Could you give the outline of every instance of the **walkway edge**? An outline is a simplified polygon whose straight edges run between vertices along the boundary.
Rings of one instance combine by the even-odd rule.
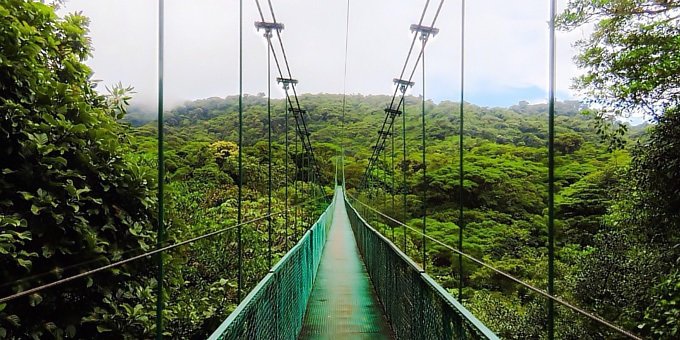
[[[310,229],[306,231],[298,243],[267,273],[211,335],[208,339],[212,340],[233,339],[291,339],[296,338],[302,327],[302,322],[326,240],[333,216],[334,203],[331,203]],[[336,189],[335,196],[339,194]]]
[[[405,339],[419,338],[423,337],[429,339],[466,338],[500,339],[450,294],[427,274],[412,260],[387,238],[370,225],[357,211],[345,196],[345,202],[357,243],[380,301],[397,337]]]

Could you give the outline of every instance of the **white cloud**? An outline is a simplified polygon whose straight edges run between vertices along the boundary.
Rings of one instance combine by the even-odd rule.
[[[466,22],[466,93],[499,93],[505,89],[538,88],[547,90],[548,2],[536,0],[485,0],[467,1]],[[238,0],[166,0],[165,94],[169,105],[185,100],[238,93]],[[157,1],[119,0],[70,0],[63,11],[82,11],[91,18],[94,57],[88,62],[95,71],[95,78],[110,84],[120,81],[134,86],[138,92],[137,101],[153,105],[156,100]],[[392,93],[391,80],[399,74],[412,38],[409,25],[417,22],[425,1],[351,1],[351,11],[347,93]],[[344,40],[346,1],[331,1],[273,0],[273,4],[278,20],[287,26],[282,33],[293,76],[300,80],[299,91],[305,93],[341,93],[343,88]],[[460,80],[460,1],[445,1],[437,26],[441,32],[428,44],[426,56],[428,98],[457,100]],[[249,93],[266,92],[266,45],[261,33],[256,32],[253,23],[260,20],[254,1],[244,0],[244,92]],[[569,93],[570,80],[578,72],[571,60],[574,52],[569,45],[584,32],[558,33],[558,93]],[[425,22],[429,23],[439,1],[431,1],[431,8]],[[415,78],[417,84],[412,91],[415,95],[421,91],[419,70]],[[271,20],[265,0],[261,1],[267,20]],[[282,96],[274,83],[274,94]]]

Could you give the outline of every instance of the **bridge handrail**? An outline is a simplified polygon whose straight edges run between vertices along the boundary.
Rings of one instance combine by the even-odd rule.
[[[380,301],[398,339],[426,338],[431,339],[469,338],[482,339],[498,339],[498,337],[435,281],[417,264],[388,239],[376,230],[360,215],[345,196],[344,199],[351,225],[357,239],[357,243]]]
[[[302,327],[304,315],[322,253],[332,220],[335,203],[335,198],[311,228],[307,230],[299,242],[274,265],[269,272],[248,294],[235,309],[210,336],[209,340],[236,339],[296,339]]]

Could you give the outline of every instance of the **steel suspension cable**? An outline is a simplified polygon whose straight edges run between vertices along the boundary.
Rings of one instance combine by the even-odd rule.
[[[301,168],[302,166],[301,175],[301,189],[303,200],[306,195],[305,186],[305,182],[307,181],[306,160],[306,152],[303,151],[303,153],[301,161]],[[302,230],[304,233],[306,222],[307,224],[307,216],[305,207],[303,205],[301,213],[302,214],[301,219],[303,224],[302,226]]]
[[[403,163],[402,167],[403,177],[403,209],[404,219],[406,218],[407,210],[407,198],[408,188],[406,178],[407,167],[406,126],[406,111],[405,92],[406,86],[402,85],[395,88],[395,96],[397,90],[401,89],[401,98],[397,106],[397,110],[402,106],[402,127],[403,149]],[[419,62],[424,56],[424,50],[428,39],[424,39],[420,52],[407,81],[406,84],[410,84],[414,76]],[[431,23],[430,28],[434,28],[435,25],[443,6],[444,0],[441,0]],[[369,159],[369,164],[363,178],[370,176],[370,168],[372,163]],[[375,154],[375,149],[380,150],[381,147],[384,147],[385,140],[383,140],[381,145],[379,140],[374,150]],[[405,252],[407,245],[407,239],[405,229],[403,237]],[[427,3],[418,25],[421,25],[427,7]],[[406,65],[402,70],[400,77],[400,81],[406,68]],[[414,33],[413,45],[418,35]],[[409,58],[412,51],[412,46],[409,52]],[[423,226],[425,227],[427,221],[424,221]],[[393,97],[391,107],[393,104],[395,97]],[[423,129],[424,127],[424,116],[423,118]],[[393,125],[393,120],[390,126],[391,128]],[[423,138],[425,138],[424,131],[423,133]],[[427,216],[424,212],[423,217]]]
[[[382,153],[383,157],[382,165],[383,169],[383,177],[381,185],[383,197],[383,204],[386,209],[387,207],[387,188],[388,190],[387,181],[387,169],[388,171],[386,159],[387,153],[388,152],[384,152]]]
[[[402,90],[401,98],[397,106],[397,110],[403,103],[402,119],[403,149],[404,158],[403,159],[403,178],[404,192],[403,196],[404,214],[405,219],[407,207],[406,199],[408,188],[406,182],[406,175],[407,165],[406,161],[407,155],[406,147],[405,120],[405,91],[407,86],[411,84],[419,63],[424,57],[425,48],[430,34],[434,34],[434,27],[443,7],[444,0],[441,0],[438,6],[435,14],[429,27],[431,29],[427,33],[423,32],[415,31],[414,40],[418,38],[418,33],[421,33],[422,42],[422,46],[408,79],[401,85],[397,84],[395,91],[395,95],[397,90]],[[422,110],[423,128],[423,179],[425,184],[423,194],[423,228],[426,228],[426,205],[425,207],[426,192],[425,143],[425,120],[424,113],[425,95],[424,91],[425,87],[423,83],[423,106]],[[380,152],[384,147],[386,142],[386,138],[380,134],[375,146],[364,176],[364,183],[371,177],[371,169]],[[423,240],[423,263],[426,259],[425,240]],[[428,6],[426,6],[420,21],[417,27],[421,27],[424,14]],[[387,116],[380,131],[383,131],[388,119]],[[406,234],[404,231],[404,246],[406,251]],[[390,108],[391,109],[396,97],[393,96]],[[424,59],[423,62],[423,82],[425,81],[424,70]],[[394,123],[393,118],[390,124],[390,130]],[[403,67],[401,77],[405,71],[406,67]],[[409,58],[411,53],[412,47],[409,53]],[[404,81],[400,77],[399,81]]]
[[[543,290],[523,281],[480,260],[466,253],[462,252],[440,240],[428,235],[424,236],[434,242],[462,256],[471,261],[496,273],[552,301],[562,305],[620,334],[628,337],[632,339],[642,340],[643,339],[613,324],[594,314],[589,312]],[[381,216],[414,232],[420,234],[421,232],[417,229],[408,225],[403,222],[381,212],[356,198],[348,193],[345,194],[350,198],[376,214]]]
[[[272,131],[271,108],[271,50],[270,45],[271,35],[271,31],[266,31],[266,35],[268,43],[267,50],[267,87],[268,95],[267,102],[268,124],[268,215],[271,216],[272,204]],[[268,267],[272,268],[272,222],[270,217],[267,221],[268,227]]]
[[[403,66],[398,79],[402,79],[408,65],[417,37],[415,34],[412,40]],[[418,25],[422,25],[425,15],[429,6],[430,0],[426,0],[424,7],[419,20]],[[393,109],[394,102],[400,87],[396,86],[390,103],[388,107]],[[364,180],[366,180],[373,162],[374,156],[373,154],[369,160],[366,172],[364,174]],[[383,124],[381,130],[383,130],[387,122],[387,116]],[[380,135],[376,144],[376,148],[380,142]],[[376,154],[376,150],[374,147],[373,153]],[[398,104],[397,109],[398,111],[399,106]]]
[[[402,185],[403,212],[403,219],[406,220],[407,218],[407,195],[408,191],[407,178],[407,172],[408,168],[407,159],[407,152],[406,129],[406,103],[405,98],[402,93],[402,97],[400,101],[403,105],[402,112],[402,144],[403,148],[402,167],[402,174],[403,178]],[[403,231],[403,240],[404,252],[407,253],[407,236],[406,229],[404,226]]]
[[[243,176],[242,153],[243,155],[243,0],[239,0],[239,96],[238,141],[239,150],[238,151],[238,178],[237,220],[238,226],[237,231],[238,247],[237,245],[238,259],[238,269],[237,292],[237,301],[241,302],[242,290],[242,264],[243,260],[242,243],[242,228],[240,227],[242,220],[242,198]]]
[[[276,66],[279,74],[281,78],[292,79],[292,76],[288,68],[288,78],[284,76],[283,69],[281,65],[271,40],[268,40],[269,48],[271,49]],[[255,0],[256,6],[262,22],[266,22],[266,20],[260,4],[259,0]],[[291,107],[294,107],[292,100],[288,94],[285,99],[290,103]],[[294,94],[296,103],[298,108],[300,108],[299,102],[296,94]],[[278,39],[281,39],[280,32],[276,29]],[[274,17],[273,24],[279,24]],[[294,88],[294,83],[290,85]],[[286,69],[288,67],[286,64]]]
[[[392,214],[396,216],[395,203],[395,145],[395,132],[394,126],[392,123],[391,132],[391,208]],[[392,238],[396,243],[395,236],[395,226],[392,226]]]
[[[294,115],[296,120],[297,130],[301,135],[301,142],[304,149],[311,154],[313,167],[317,175],[319,175],[320,171],[313,152],[313,148],[310,140],[307,126],[304,115],[304,111],[301,108],[294,82],[291,86],[293,93],[293,97],[295,101],[295,105],[294,105],[290,96],[285,97],[290,103],[291,107],[296,107],[299,114]],[[292,79],[292,75],[283,43],[279,30],[276,30],[277,39],[282,53],[284,64],[288,74],[288,79]],[[280,64],[275,51],[270,41],[270,46],[281,78],[285,78]],[[270,0],[267,0],[272,17],[273,23],[277,24],[276,17]],[[266,21],[259,0],[255,0],[262,21]]]
[[[156,248],[160,249],[165,237],[165,228],[164,221],[165,217],[164,206],[164,191],[165,173],[164,150],[164,119],[163,114],[164,108],[163,104],[164,96],[163,89],[164,81],[163,77],[164,73],[164,0],[159,0],[158,5],[158,105],[158,183],[158,217],[157,241]],[[163,310],[164,306],[163,295],[164,264],[163,254],[159,252],[156,259],[157,268],[156,305],[156,339],[160,340],[163,336]]]
[[[422,43],[423,45],[421,54],[422,56],[422,103],[421,113],[422,121],[422,162],[423,176],[422,183],[423,187],[422,200],[422,230],[423,234],[422,241],[422,249],[423,269],[426,273],[427,263],[427,253],[426,255],[427,248],[426,239],[427,231],[426,227],[427,219],[427,183],[426,148],[426,131],[425,108],[425,97],[426,93],[425,90],[426,86],[425,82],[426,78],[425,67],[425,45],[428,37],[422,37]]]
[[[379,154],[380,150],[380,146],[384,146],[386,139],[379,136],[370,159],[364,175],[364,183],[370,175],[371,169]],[[425,44],[423,44],[420,52],[415,62],[412,70],[407,82],[408,83],[412,84],[411,81],[417,69],[418,64],[423,56]],[[433,29],[436,22],[441,12],[445,0],[441,0],[434,15],[430,28]],[[399,80],[401,81],[410,57],[414,45],[418,35],[415,33],[411,48],[409,49],[409,53],[401,74]],[[393,109],[394,100],[396,99],[397,92],[400,88],[399,84],[396,88],[388,109]],[[427,2],[417,26],[421,27],[422,23],[429,1]],[[380,130],[382,131],[387,123],[388,117],[386,117]],[[405,93],[402,87],[402,100]],[[397,104],[397,111],[399,107]]]
[[[286,212],[284,217],[285,221],[285,246],[287,251],[289,248],[289,237],[288,233],[289,225],[289,218],[288,209],[289,199],[288,195],[289,183],[289,127],[288,104],[287,100],[284,100],[284,113],[285,117],[284,121],[285,131],[285,154],[284,158],[285,168],[285,190],[284,194],[285,198],[284,208]],[[288,97],[288,90],[289,89],[285,88],[285,96]]]
[[[350,0],[347,0],[345,24],[345,43],[344,60],[343,83],[342,115],[341,155],[341,163],[342,175],[343,189],[345,189],[345,169],[344,160],[345,154],[346,132],[346,91],[347,79],[348,57],[348,48],[349,30],[350,8]]]
[[[554,128],[555,114],[555,80],[556,76],[555,51],[555,32],[556,0],[551,0],[550,5],[550,17],[549,24],[550,28],[549,39],[549,91],[548,108],[549,112],[548,141],[548,292],[551,296],[555,294],[554,279],[554,270],[555,248],[554,240],[555,236],[554,223],[554,219],[555,211],[554,207],[555,187],[554,169],[555,165],[554,152],[554,140],[555,132]],[[553,300],[548,300],[548,340],[554,339],[555,333],[555,316]]]
[[[459,222],[458,224],[459,228],[458,247],[459,251],[463,252],[463,240],[465,224],[464,217],[464,194],[463,190],[464,180],[464,138],[463,134],[464,130],[464,89],[465,56],[465,0],[461,0],[461,59],[460,70],[461,74],[460,85],[459,127]],[[462,305],[462,292],[464,280],[463,279],[463,272],[462,255],[459,254],[458,259],[459,274],[458,295],[458,300]]]
[[[309,135],[305,121],[303,110],[301,110],[300,105],[295,88],[295,83],[291,81],[290,85],[293,91],[293,95],[295,99],[295,104],[287,94],[285,99],[289,102],[291,108],[298,108],[292,112],[294,112],[294,116],[296,123],[296,133],[300,135],[300,140],[305,153],[309,153],[313,156],[313,150],[309,139]],[[270,39],[269,38],[268,44],[274,58],[277,69],[281,78],[285,78],[281,65],[279,62],[276,52]],[[280,34],[280,30],[276,30],[276,32],[284,58],[285,67],[288,72],[288,79],[293,79],[290,70]],[[262,21],[266,22],[259,0],[255,0],[256,5]],[[270,1],[269,3],[274,25],[278,24]],[[309,180],[309,176],[305,176],[303,171],[303,180]],[[304,183],[302,183],[302,193],[305,194]],[[300,220],[304,223],[306,219],[304,217]],[[318,173],[318,169],[314,161],[315,168]],[[304,158],[302,164],[304,167]]]
[[[298,134],[296,133],[294,137],[295,151],[295,156],[294,160],[295,166],[295,177],[294,181],[295,197],[296,204],[300,200],[299,196],[300,196],[298,188],[299,169],[298,162],[298,156],[299,158],[298,151],[299,153],[298,144]],[[299,239],[298,233],[299,215],[299,211],[296,205],[294,216],[294,231],[297,239]]]

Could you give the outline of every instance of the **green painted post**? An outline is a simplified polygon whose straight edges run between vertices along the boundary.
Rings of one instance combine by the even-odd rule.
[[[464,214],[464,210],[463,206],[464,202],[464,195],[463,191],[464,179],[464,148],[464,138],[463,134],[464,130],[464,75],[465,65],[464,60],[465,40],[465,0],[462,0],[461,9],[461,62],[460,66],[461,76],[460,90],[459,125],[459,205],[459,227],[458,250],[462,252],[463,248]],[[462,254],[460,252],[458,256],[459,274],[458,299],[462,304],[463,274]]]
[[[163,104],[164,96],[163,81],[164,69],[164,0],[159,0],[158,7],[158,76],[158,161],[158,190],[157,194],[158,204],[158,210],[157,249],[162,248],[165,235],[165,230],[164,219],[165,215],[164,208],[164,181],[165,177],[164,156],[164,120],[163,113],[164,109]],[[163,282],[164,274],[163,253],[161,252],[156,257],[157,264],[156,317],[156,339],[163,339],[163,311],[164,307],[163,294]]]
[[[548,178],[549,190],[548,203],[548,293],[555,296],[554,277],[554,269],[555,247],[554,240],[555,236],[554,223],[554,168],[555,164],[554,159],[554,141],[555,133],[554,129],[555,105],[555,66],[555,20],[556,0],[551,0],[550,5],[550,23],[549,46],[549,119],[548,146],[548,169],[549,173]],[[553,340],[555,335],[554,322],[555,315],[554,306],[554,300],[548,299],[548,339]]]

